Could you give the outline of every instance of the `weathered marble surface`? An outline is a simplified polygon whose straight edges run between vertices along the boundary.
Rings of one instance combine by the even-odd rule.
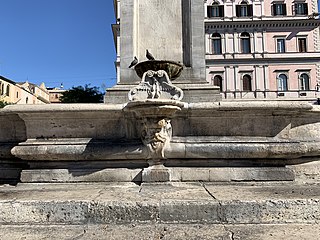
[[[278,182],[272,183],[236,183],[223,185],[202,183],[182,183],[144,184],[140,186],[133,183],[113,183],[109,184],[93,183],[87,184],[83,183],[71,184],[18,184],[18,186],[1,186],[0,191],[0,224],[7,224],[112,224],[147,224],[156,223],[173,224],[177,223],[182,224],[192,223],[197,224],[314,224],[319,223],[320,217],[320,184],[302,184]]]
[[[165,165],[171,168],[182,167],[248,167],[267,166],[282,167],[289,165],[318,161],[320,157],[320,107],[303,102],[219,102],[215,103],[185,103],[180,106],[182,110],[174,115],[171,122],[173,132],[171,142],[164,150]],[[0,110],[0,117],[3,121],[0,127],[0,158],[3,168],[8,168],[12,163],[12,169],[22,170],[21,160],[33,167],[30,169],[68,169],[67,163],[74,161],[83,164],[84,172],[94,169],[115,168],[129,166],[138,170],[144,167],[148,159],[148,150],[140,139],[139,122],[136,116],[131,112],[125,111],[126,104],[111,105],[97,104],[68,104],[64,105],[22,106],[12,105]],[[195,179],[191,172],[187,170],[188,175],[183,176],[177,171],[173,171],[171,178],[177,181],[184,179]],[[262,177],[259,171],[252,175],[248,173],[244,175],[239,171],[236,176],[243,176],[244,180]],[[290,170],[286,169],[284,174],[288,180],[293,178],[290,172],[297,170],[300,174],[307,169],[303,168],[294,168]],[[221,179],[231,179],[236,175],[229,175],[220,169]],[[280,180],[280,174],[282,170],[278,170],[269,179]],[[98,161],[108,163],[103,167],[96,167]],[[202,174],[202,178],[210,179],[210,174]],[[26,179],[37,179],[29,175]],[[49,162],[53,162],[51,166],[45,167]],[[107,178],[101,175],[102,180]],[[118,179],[123,179],[120,174]]]
[[[137,57],[142,60],[145,59],[146,49],[150,50],[156,59],[169,59],[176,61],[183,62],[183,54],[182,15],[182,5],[181,0],[138,0],[136,3],[136,10],[134,14],[134,21],[133,25],[136,30],[133,47],[136,51]]]
[[[279,239],[302,240],[308,240],[320,237],[320,228],[319,224],[243,224],[236,225],[208,224],[128,224],[124,225],[114,224],[101,224],[93,225],[34,225],[30,226],[20,225],[4,225],[0,226],[0,231],[4,239],[18,240],[22,239],[29,240],[40,240],[44,239],[59,240],[65,239],[94,240],[100,239],[119,240],[127,239],[136,240],[151,240],[155,239],[172,240],[191,239],[214,240],[233,240],[237,239],[256,240],[272,240]]]
[[[121,58],[120,67],[120,81],[119,85],[124,84],[137,83],[139,80],[133,69],[127,69],[135,55],[141,61],[146,60],[145,55],[146,48],[150,50],[156,59],[179,61],[189,68],[182,73],[181,81],[192,83],[205,83],[205,59],[203,18],[204,16],[202,0],[139,0],[120,0],[121,33],[122,32],[120,44],[120,54]]]

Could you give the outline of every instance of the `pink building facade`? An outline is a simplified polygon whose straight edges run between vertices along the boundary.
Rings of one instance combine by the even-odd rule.
[[[318,4],[316,0],[275,1],[271,0],[262,1],[230,0],[206,0],[205,5],[205,29],[206,51],[206,71],[207,81],[219,87],[224,99],[231,99],[315,99],[315,87],[320,78],[320,54]]]

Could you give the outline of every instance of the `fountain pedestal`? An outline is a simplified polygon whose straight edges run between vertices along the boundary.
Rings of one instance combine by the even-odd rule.
[[[149,166],[149,167],[144,169],[142,172],[142,182],[168,182],[171,180],[170,177],[170,170],[166,167],[164,166],[162,162],[159,162],[159,164]]]
[[[142,101],[133,101],[128,103],[126,107],[126,111],[133,112],[139,123],[138,130],[142,142],[147,150],[146,160],[149,165],[150,166],[142,171],[142,182],[157,182],[170,181],[170,177],[169,170],[163,165],[166,158],[165,153],[165,149],[169,147],[172,136],[172,130],[171,119],[175,113],[175,112],[180,111],[184,104],[182,102],[173,100],[163,100],[149,99]]]
[[[172,130],[171,119],[176,112],[181,110],[184,105],[180,100],[184,97],[182,90],[172,84],[170,80],[178,77],[181,73],[183,67],[179,64],[171,61],[147,61],[138,64],[135,68],[137,73],[142,79],[139,85],[131,89],[128,96],[130,101],[126,106],[126,110],[134,113],[140,124],[138,128],[142,142],[147,150],[147,155],[146,159],[150,167],[142,171],[142,182],[159,182],[170,181],[170,176],[169,169],[163,165],[166,158],[165,153],[165,149],[169,147],[172,136]]]

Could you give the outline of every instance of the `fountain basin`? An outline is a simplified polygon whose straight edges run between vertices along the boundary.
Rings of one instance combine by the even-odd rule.
[[[125,110],[135,112],[138,116],[149,117],[170,118],[178,111],[179,111],[183,108],[184,104],[183,102],[172,100],[146,99],[148,100],[138,101],[134,101],[130,102],[126,105]]]
[[[41,175],[46,182],[55,181],[87,181],[91,176],[94,181],[153,181],[154,169],[163,180],[168,181],[167,173],[161,167],[149,163],[153,156],[158,157],[170,171],[170,181],[191,181],[208,179],[205,181],[227,181],[231,179],[272,181],[279,180],[293,180],[292,169],[306,169],[297,171],[297,174],[314,174],[315,170],[314,166],[319,166],[320,146],[320,106],[301,102],[229,102],[207,103],[183,103],[171,100],[148,99],[143,101],[133,101],[125,105],[97,104],[60,104],[23,106],[19,105],[10,105],[0,110],[0,158],[3,169],[8,169],[9,164],[18,177],[22,170],[21,181],[39,181]],[[147,147],[162,143],[163,147],[152,156]],[[47,172],[62,170],[66,169],[67,176],[63,178],[59,175],[51,175]],[[146,118],[134,116],[138,113],[147,114]],[[139,180],[135,177],[143,169],[147,170],[139,175]],[[164,117],[174,113],[171,119]],[[313,165],[305,165],[313,160]],[[171,123],[173,131],[169,131]]]
[[[146,61],[138,63],[135,67],[135,70],[137,74],[140,78],[142,78],[144,73],[150,70],[155,71],[163,70],[164,71],[168,74],[170,80],[174,80],[180,76],[183,69],[183,65],[179,63],[173,61],[163,60],[153,60],[149,61]]]

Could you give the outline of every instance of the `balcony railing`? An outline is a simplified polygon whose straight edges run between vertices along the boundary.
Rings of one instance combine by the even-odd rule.
[[[261,90],[249,91],[231,90],[227,90],[229,91],[225,91],[221,92],[223,98],[226,99],[256,99],[277,100],[301,100],[316,101],[317,96],[316,94],[316,90],[295,90],[281,91]]]
[[[257,58],[272,59],[295,59],[308,58],[308,59],[312,58],[316,58],[320,59],[320,52],[295,52],[275,53],[260,52],[262,53],[255,52],[257,53],[251,53],[247,54],[243,53],[226,53],[218,54],[206,53],[205,57],[206,59],[207,60],[237,59],[253,59]]]

